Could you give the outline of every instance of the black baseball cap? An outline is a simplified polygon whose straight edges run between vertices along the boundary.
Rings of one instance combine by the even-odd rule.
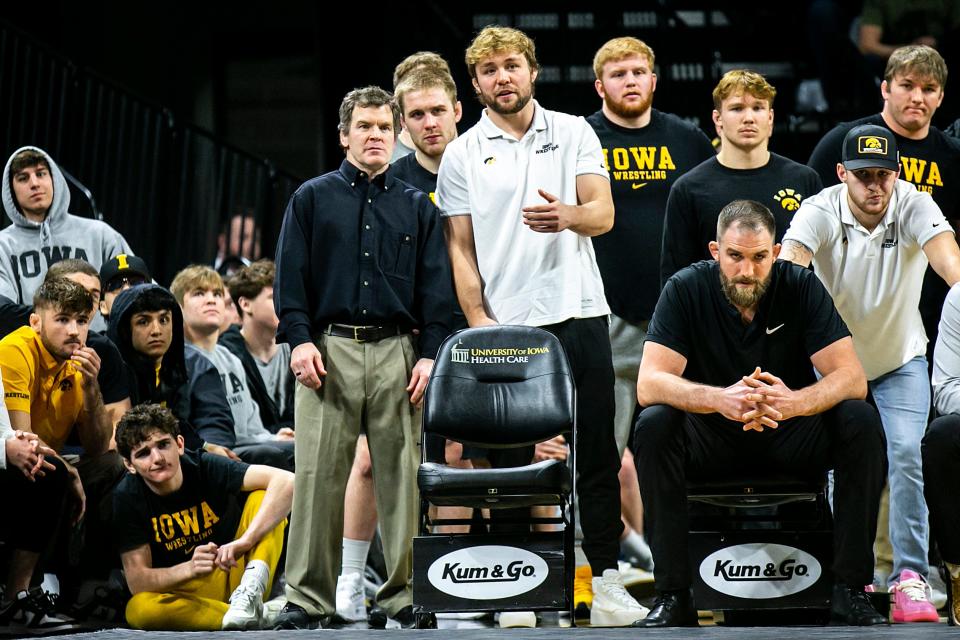
[[[866,168],[884,168],[893,171],[899,171],[899,157],[897,144],[894,134],[887,128],[876,125],[861,125],[851,129],[844,138],[842,149],[842,164],[846,169],[851,170]]]
[[[100,275],[101,285],[106,291],[110,282],[117,277],[122,276],[137,275],[142,276],[145,280],[150,281],[151,277],[146,264],[143,259],[131,254],[119,254],[103,264],[100,270]]]

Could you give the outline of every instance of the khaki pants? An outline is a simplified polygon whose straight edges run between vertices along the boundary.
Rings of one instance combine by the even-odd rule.
[[[406,388],[415,359],[410,336],[400,336],[367,343],[324,335],[317,341],[327,372],[320,389],[315,391],[298,384],[295,399],[295,424],[297,433],[295,493],[290,525],[286,571],[288,601],[303,607],[311,616],[329,616],[335,613],[335,590],[341,563],[344,494],[362,424],[365,429],[372,461],[376,500],[388,576],[376,600],[391,616],[412,602],[412,539],[415,534],[419,507],[416,476],[419,463],[420,411],[410,404]]]

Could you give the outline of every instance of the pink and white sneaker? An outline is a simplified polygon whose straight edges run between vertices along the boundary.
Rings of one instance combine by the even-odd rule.
[[[930,601],[932,593],[930,587],[922,577],[912,570],[906,569],[901,572],[899,581],[892,586],[890,591],[893,596],[893,601],[891,610],[893,623],[916,622],[939,622],[939,617],[935,607]]]

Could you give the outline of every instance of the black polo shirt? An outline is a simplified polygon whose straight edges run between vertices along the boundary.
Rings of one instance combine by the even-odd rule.
[[[772,268],[770,284],[751,323],[745,326],[738,310],[727,300],[721,288],[718,263],[712,260],[698,262],[678,272],[665,284],[649,326],[647,340],[663,345],[684,356],[688,361],[682,377],[694,382],[720,387],[729,386],[758,367],[781,378],[788,387],[796,390],[816,382],[810,357],[822,349],[850,334],[823,285],[812,272],[788,262],[777,260]]]
[[[424,168],[416,159],[416,153],[410,153],[391,163],[390,172],[396,178],[428,194],[430,201],[436,204],[435,194],[437,186],[437,175]]]
[[[390,168],[370,181],[364,173],[345,159],[339,169],[305,182],[292,196],[286,210],[276,253],[275,305],[280,321],[277,342],[289,342],[293,348],[309,341],[331,323],[354,325],[396,324],[420,330],[420,346],[424,357],[433,358],[450,331],[453,295],[451,272],[439,212],[424,193],[395,178]]]

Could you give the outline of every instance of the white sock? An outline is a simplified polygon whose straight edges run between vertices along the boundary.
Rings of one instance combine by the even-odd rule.
[[[649,546],[642,535],[636,531],[631,529],[626,536],[620,543],[620,547],[626,556],[630,556],[635,558],[645,565],[649,562],[652,562],[652,554]]]
[[[246,582],[254,582],[259,585],[261,589],[261,594],[267,591],[269,579],[269,567],[265,561],[261,560],[252,560],[247,565],[241,578],[241,583]]]
[[[342,547],[342,562],[341,575],[348,575],[354,573],[364,574],[365,567],[368,553],[371,543],[370,541],[358,540],[343,538]]]

